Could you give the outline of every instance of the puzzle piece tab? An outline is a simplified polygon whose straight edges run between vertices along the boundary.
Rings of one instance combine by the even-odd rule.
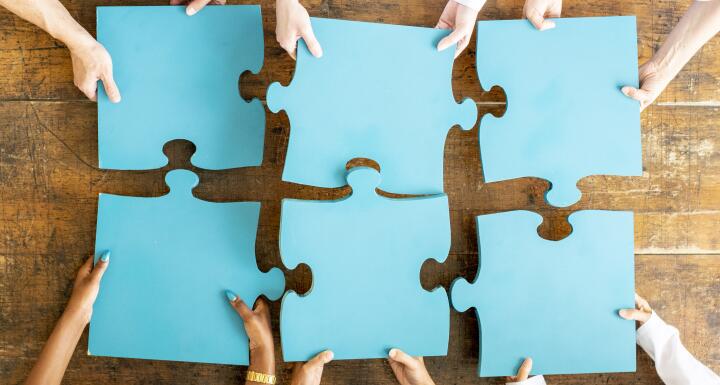
[[[446,355],[449,335],[449,306],[446,291],[441,287],[427,293],[421,286],[420,270],[424,261],[431,258],[443,263],[450,249],[450,229],[448,201],[445,195],[405,199],[392,199],[378,196],[375,189],[380,182],[379,174],[373,168],[360,167],[350,170],[346,179],[352,187],[352,195],[339,201],[309,201],[286,199],[282,203],[280,231],[280,250],[284,264],[292,270],[300,263],[308,264],[312,272],[312,289],[304,297],[290,291],[283,297],[280,320],[283,353],[285,361],[304,361],[326,349],[332,349],[336,359],[386,358],[390,348],[397,347],[412,355],[429,356]]]
[[[250,306],[261,293],[274,300],[280,297],[284,289],[284,275],[277,267],[265,273],[258,270],[255,254],[255,243],[260,207],[259,202],[213,203],[195,199],[191,191],[198,181],[197,175],[185,170],[177,170],[167,173],[166,180],[171,189],[170,194],[156,198],[142,198],[100,194],[97,220],[96,253],[111,250],[111,262],[103,278],[102,289],[95,304],[90,328],[89,351],[91,355],[212,363],[247,365],[249,361],[248,342],[241,320],[224,295],[224,289],[231,289]]]
[[[634,307],[634,281],[633,212],[597,211],[582,211],[571,214],[569,220],[574,230],[568,238],[558,241],[540,239],[536,231],[543,218],[529,211],[515,211],[477,217],[477,226],[480,263],[475,282],[471,284],[462,278],[455,281],[451,289],[453,307],[462,312],[475,306],[480,330],[479,377],[514,376],[524,357],[533,357],[533,374],[561,374],[635,371],[635,323],[618,317],[618,309]]]
[[[285,87],[272,83],[267,91],[267,103],[271,111],[285,110],[289,118],[291,129],[283,177],[287,181],[322,187],[337,187],[345,185],[345,163],[352,158],[370,158],[382,165],[383,180],[382,189],[396,193],[417,194],[443,193],[444,138],[454,124],[470,130],[477,120],[476,104],[468,98],[458,105],[453,95],[451,82],[454,48],[438,53],[436,46],[439,40],[448,34],[447,30],[328,19],[311,18],[314,31],[323,48],[323,57],[313,58],[303,41],[299,41],[295,74],[289,86]]]
[[[122,101],[117,104],[110,103],[100,84],[98,99],[98,146],[100,167],[114,169],[149,169],[163,167],[168,162],[162,151],[164,143],[174,139],[185,139],[194,142],[197,150],[192,159],[193,165],[208,169],[221,169],[260,165],[262,160],[265,120],[264,108],[260,100],[244,101],[238,89],[240,74],[248,70],[258,74],[263,62],[264,42],[260,7],[256,5],[209,7],[191,17],[186,16],[183,6],[97,7],[97,38],[112,54],[114,75],[122,95]]]
[[[581,198],[576,182],[586,176],[600,174],[631,176],[642,175],[642,164],[639,104],[623,95],[619,89],[625,85],[638,85],[636,29],[635,17],[598,17],[594,18],[564,18],[555,20],[556,28],[540,32],[525,20],[482,21],[477,24],[477,66],[478,77],[487,90],[493,85],[503,87],[507,98],[507,109],[503,117],[484,116],[479,129],[483,171],[486,182],[532,176],[549,180],[553,184],[545,199],[554,206],[568,206]]]

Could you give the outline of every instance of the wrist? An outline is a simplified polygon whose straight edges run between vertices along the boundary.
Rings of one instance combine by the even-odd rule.
[[[95,45],[97,42],[88,32],[83,30],[82,32],[73,33],[63,38],[57,38],[60,40],[67,46],[70,51],[77,52],[83,51],[88,49]]]
[[[82,307],[69,304],[66,308],[61,317],[61,319],[72,325],[75,325],[79,327],[84,329],[85,326],[88,325],[91,317],[92,309],[87,309]]]
[[[249,369],[256,372],[273,375],[275,374],[275,363],[274,348],[259,347],[251,350],[250,353],[250,364]]]

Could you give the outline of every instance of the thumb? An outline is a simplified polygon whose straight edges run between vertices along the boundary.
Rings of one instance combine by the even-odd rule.
[[[302,31],[301,36],[305,42],[309,50],[314,57],[318,58],[322,57],[323,53],[322,48],[320,44],[315,36],[311,26],[309,26],[304,30]]]
[[[334,358],[334,354],[331,350],[327,350],[318,354],[305,364],[305,365],[316,367],[321,367],[330,362]]]
[[[437,51],[442,51],[455,44],[463,38],[464,34],[460,29],[456,29],[444,38],[440,40],[437,46]]]
[[[116,103],[120,102],[121,98],[120,92],[118,87],[113,78],[112,70],[110,70],[109,73],[104,74],[101,78],[106,93],[109,99],[112,103]]]
[[[208,4],[212,0],[192,0],[188,5],[186,8],[186,13],[188,16],[192,16],[198,12]]]
[[[229,290],[225,290],[225,294],[231,305],[236,311],[240,316],[242,318],[243,322],[247,322],[254,314],[252,310],[239,298],[238,298],[236,294]]]
[[[397,348],[390,349],[389,356],[390,360],[411,368],[417,366],[417,360],[411,356]]]
[[[621,90],[626,96],[638,101],[642,101],[648,98],[649,94],[647,91],[633,87],[629,86],[624,86]]]
[[[110,251],[105,251],[100,257],[95,264],[90,274],[93,279],[99,282],[107,269],[110,261]]]
[[[528,356],[523,362],[518,370],[517,375],[517,382],[521,382],[527,380],[529,376],[532,369],[532,363],[533,363],[532,359]]]

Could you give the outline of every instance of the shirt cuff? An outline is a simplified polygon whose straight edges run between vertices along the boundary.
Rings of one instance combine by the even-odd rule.
[[[670,336],[673,332],[671,327],[668,325],[653,311],[649,319],[641,326],[637,330],[636,341],[644,349],[651,347],[653,342],[666,336]]]
[[[485,2],[485,0],[452,0],[450,1],[455,1],[457,3],[465,6],[479,12],[483,6]]]
[[[546,385],[546,383],[543,376],[542,375],[538,375],[536,376],[530,377],[526,380],[518,382],[509,382],[505,384],[507,385]]]

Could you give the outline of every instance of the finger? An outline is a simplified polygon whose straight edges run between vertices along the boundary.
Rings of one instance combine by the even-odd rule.
[[[226,290],[225,294],[233,307],[243,320],[245,322],[252,318],[254,315],[253,311],[245,304],[245,302],[240,299],[230,290]]]
[[[652,311],[651,307],[647,301],[636,293],[635,296],[635,300],[636,308],[643,311],[647,312],[651,312]]]
[[[532,359],[528,356],[523,362],[518,370],[516,378],[517,378],[517,382],[521,382],[527,380],[530,374],[532,367],[532,363],[533,363]]]
[[[109,99],[113,103],[117,103],[121,101],[121,97],[119,89],[113,78],[112,70],[110,70],[109,73],[105,74],[101,77],[105,91]]]
[[[78,271],[77,276],[78,277],[82,277],[88,275],[92,270],[94,258],[92,255],[88,257]]]
[[[457,58],[468,45],[470,39],[466,35],[466,37],[462,39],[458,42],[456,47],[455,58]]]
[[[287,39],[280,41],[279,39],[279,43],[282,48],[290,55],[292,59],[295,59],[296,57],[295,53],[297,45],[297,41],[298,37],[291,39]]]
[[[170,5],[180,5],[186,2],[186,0],[170,0]]]
[[[334,358],[334,354],[331,350],[327,350],[318,354],[305,364],[314,367],[321,367],[330,362]]]
[[[258,297],[256,301],[253,309],[253,313],[259,315],[264,318],[268,320],[270,319],[270,312],[269,307],[267,303],[262,297]]]
[[[463,31],[456,29],[451,33],[439,42],[437,48],[438,51],[442,51],[455,44],[462,39],[465,35]]]
[[[311,26],[309,26],[301,32],[301,36],[305,42],[309,50],[314,57],[318,58],[322,57],[323,53],[322,48],[313,31]]]
[[[93,101],[97,101],[97,79],[90,79],[92,80],[87,80],[80,84],[78,87],[89,100]]]
[[[437,29],[452,29],[452,26],[447,22],[443,19],[440,19],[434,28]]]
[[[644,90],[629,86],[624,86],[621,90],[626,96],[638,101],[642,102],[646,99],[648,98],[648,92]]]
[[[535,10],[530,10],[526,15],[526,16],[536,29],[542,31],[554,28],[555,27],[555,23],[549,20],[546,20],[541,13]]]
[[[208,4],[212,0],[192,0],[188,5],[186,8],[186,13],[188,16],[192,16],[198,12]]]
[[[413,357],[409,355],[397,348],[392,348],[389,353],[389,357],[391,360],[401,364],[407,367],[413,368],[417,365],[417,361]]]
[[[108,267],[110,260],[110,251],[105,251],[100,257],[94,267],[91,273],[90,273],[92,278],[97,281],[100,281]]]
[[[623,309],[619,311],[619,316],[627,320],[632,320],[644,322],[648,320],[651,314],[635,309]]]

